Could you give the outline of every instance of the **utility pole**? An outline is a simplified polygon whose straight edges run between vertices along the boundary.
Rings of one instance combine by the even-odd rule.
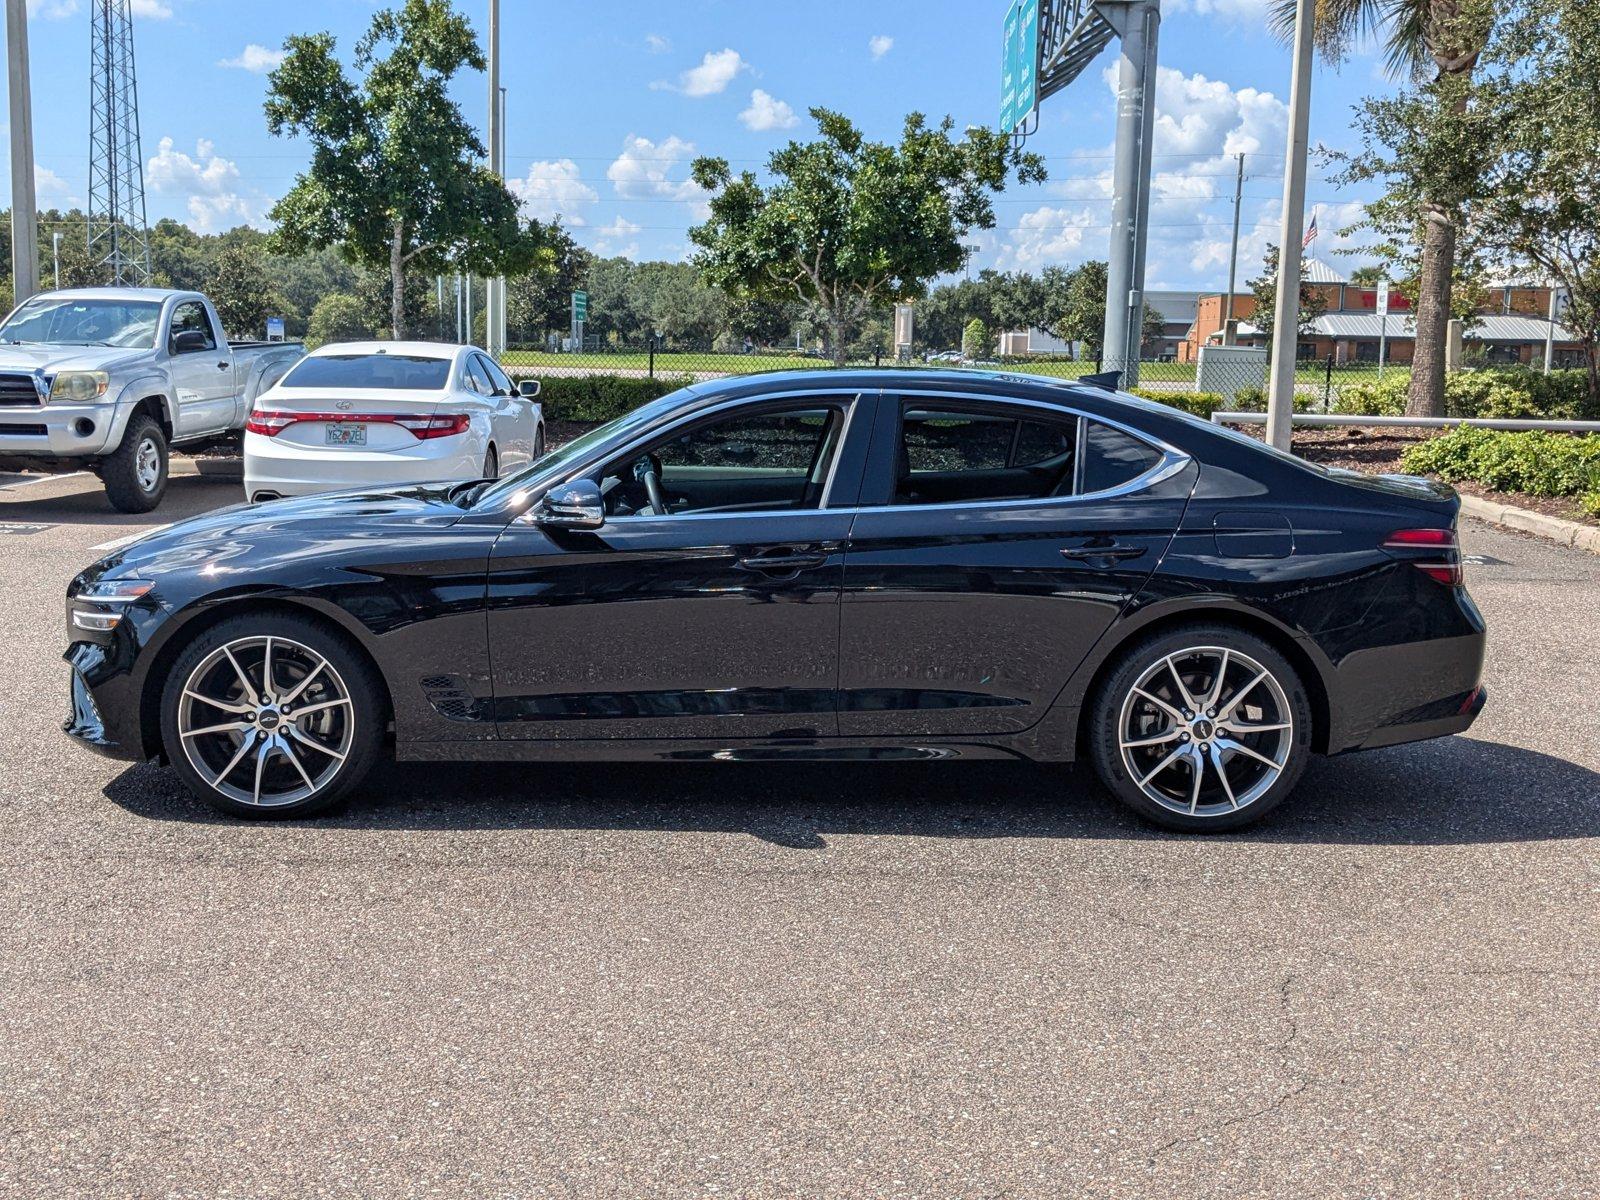
[[[1279,450],[1290,451],[1298,337],[1302,247],[1309,130],[1310,89],[1312,70],[1315,0],[1297,0],[1289,120],[1289,136],[1286,150],[1284,191],[1279,243],[1277,287],[1271,355],[1271,373],[1268,400],[1267,441]]]
[[[1149,183],[1152,150],[1157,49],[1160,18],[1159,0],[1122,0],[1097,6],[1120,39],[1116,136],[1113,172],[1113,200],[1102,371],[1122,373],[1122,388],[1137,386],[1143,322],[1143,286],[1149,204]]]
[[[504,171],[503,146],[502,91],[500,84],[500,0],[489,0],[487,61],[488,87],[488,113],[487,136],[490,172],[503,183]],[[485,316],[486,320],[485,347],[492,357],[498,358],[504,352],[504,282],[498,278],[488,278],[485,283]]]
[[[1245,155],[1241,152],[1237,156],[1236,186],[1234,200],[1230,263],[1226,301],[1222,317],[1222,341],[1224,345],[1233,345],[1236,341],[1236,328],[1233,317],[1233,309],[1235,304],[1237,259],[1240,228]]]
[[[8,58],[11,190],[13,302],[19,304],[38,291],[37,238],[37,221],[32,131],[26,0],[6,0]]]
[[[56,290],[60,290],[60,279],[59,250],[63,234],[59,230],[52,233],[53,286]]]

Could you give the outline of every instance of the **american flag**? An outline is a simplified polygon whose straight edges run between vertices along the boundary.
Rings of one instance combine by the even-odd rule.
[[[1314,209],[1312,218],[1305,232],[1302,243],[1302,251],[1309,247],[1313,241],[1317,238],[1319,232],[1318,228],[1317,213]]]

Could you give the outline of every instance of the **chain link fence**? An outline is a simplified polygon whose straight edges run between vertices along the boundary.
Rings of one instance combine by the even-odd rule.
[[[948,353],[898,359],[889,353],[853,350],[842,363],[813,350],[768,348],[727,351],[646,345],[594,345],[580,352],[511,347],[501,356],[502,367],[513,376],[547,378],[600,376],[688,382],[775,371],[875,367],[998,370],[1069,380],[1102,371],[1100,360],[1059,356],[971,359]],[[1265,404],[1267,365],[1264,352],[1218,356],[1203,363],[1152,360],[1139,363],[1137,389],[1159,395],[1203,394],[1220,397],[1219,407],[1255,408]],[[1325,360],[1305,359],[1296,364],[1297,408],[1316,410],[1332,409],[1346,383],[1373,383],[1380,377],[1377,364],[1357,362],[1337,363],[1331,356]],[[1386,375],[1406,370],[1389,366]]]

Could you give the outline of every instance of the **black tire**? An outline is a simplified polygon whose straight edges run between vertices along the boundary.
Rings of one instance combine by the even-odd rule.
[[[546,447],[544,427],[541,423],[536,429],[533,444],[532,461],[536,462],[543,457],[546,451]]]
[[[497,449],[492,444],[487,450],[482,469],[482,478],[491,480],[498,479],[499,473],[499,463]]]
[[[1152,822],[1179,832],[1235,830],[1259,820],[1291,794],[1308,762],[1314,721],[1305,685],[1292,665],[1265,640],[1226,625],[1195,623],[1143,638],[1120,654],[1091,701],[1087,737],[1091,760],[1102,783],[1116,798]],[[1215,707],[1203,707],[1220,674],[1222,681]],[[1290,725],[1288,730],[1248,733],[1250,726]],[[1251,750],[1281,765],[1274,779],[1271,766],[1252,756]],[[1123,747],[1124,723],[1131,743],[1149,740],[1150,745]],[[1182,700],[1184,693],[1201,702],[1191,711]],[[1246,686],[1260,669],[1268,673],[1253,688]],[[1150,700],[1132,692],[1144,680]],[[1198,792],[1194,791],[1196,761],[1200,763]],[[1206,713],[1222,714],[1227,724],[1212,720]],[[1133,773],[1153,770],[1169,762],[1151,777]],[[1163,798],[1153,799],[1146,786]]]
[[[386,689],[372,664],[342,634],[309,617],[279,613],[230,617],[202,633],[178,657],[164,682],[161,707],[161,730],[168,761],[193,794],[224,813],[251,818],[300,818],[328,810],[362,782],[382,750],[389,717]],[[249,766],[264,756],[260,777],[267,782],[289,776],[289,762],[282,749],[259,753],[263,742],[272,740],[269,729],[298,753],[301,775],[312,787],[307,795],[295,797],[290,789],[259,804],[240,794],[257,777]],[[227,646],[263,702],[285,704],[269,726],[259,707],[254,717],[197,702],[185,695],[186,688],[249,708],[252,702],[242,693],[230,696],[216,690],[216,680],[238,679],[222,648]],[[185,714],[209,722],[240,721],[250,728],[186,739],[180,736],[180,720]],[[266,657],[252,658],[252,644],[270,638],[275,654],[272,686],[287,690],[269,700],[262,673]],[[235,748],[242,757],[234,770],[211,780],[197,768],[195,758],[214,772]],[[317,720],[308,726],[305,716],[289,721],[298,702]],[[307,749],[326,740],[343,758]],[[315,656],[327,660],[324,668],[305,669]]]
[[[160,424],[144,413],[137,413],[130,418],[122,440],[116,450],[101,462],[100,473],[110,503],[116,510],[126,513],[141,513],[153,510],[163,497],[169,478],[169,454],[166,436]],[[150,457],[153,453],[155,461],[154,476],[150,471]]]

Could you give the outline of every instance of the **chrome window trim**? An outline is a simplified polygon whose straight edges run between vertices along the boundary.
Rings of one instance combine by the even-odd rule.
[[[827,508],[839,459],[836,455],[817,508],[785,509],[677,514],[664,519],[653,513],[608,517],[604,528],[615,522],[641,520],[692,520],[753,517],[807,517],[829,512],[851,513],[926,512],[979,509],[987,510],[1068,505],[1114,499],[1148,489],[1182,471],[1193,459],[1162,440],[1116,419],[1093,415],[1058,404],[1023,398],[916,389],[877,390],[880,399],[928,397],[966,403],[1012,405],[1038,409],[1059,419],[1064,415],[1077,419],[1080,448],[1087,421],[1098,421],[1160,452],[1162,460],[1140,475],[1120,485],[1092,493],[1014,500],[984,500],[905,505],[861,505],[838,509]],[[659,428],[619,449],[598,454],[557,482],[564,483],[579,477],[611,457],[630,451],[686,423],[736,407],[780,401],[781,395],[735,398]],[[807,392],[802,395],[858,397],[871,394],[868,390],[842,388]],[[860,408],[852,403],[840,441],[842,447]],[[535,525],[534,505],[515,520]],[[1075,488],[1081,484],[1082,456],[1075,463]]]
[[[581,477],[610,459],[633,451],[671,434],[680,427],[741,407],[783,403],[792,397],[798,404],[809,398],[844,398],[848,401],[845,421],[817,507],[804,509],[763,509],[735,512],[670,514],[664,518],[653,513],[607,516],[606,527],[617,521],[722,518],[757,516],[808,516],[830,511],[848,513],[856,509],[828,509],[843,447],[862,409],[857,400],[865,396],[882,394],[871,389],[835,387],[824,389],[731,398],[649,430],[624,445],[599,452],[550,485],[547,490]],[[514,520],[536,525],[537,501]]]

